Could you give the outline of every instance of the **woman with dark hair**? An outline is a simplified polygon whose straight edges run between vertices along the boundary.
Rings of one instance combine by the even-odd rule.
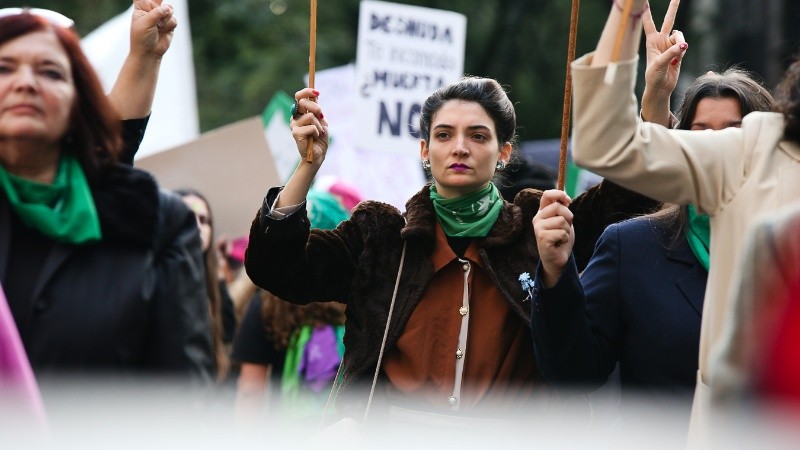
[[[530,223],[539,203],[540,191],[522,190],[511,203],[504,201],[491,179],[508,164],[516,137],[516,118],[513,105],[498,81],[468,76],[431,94],[423,104],[420,121],[420,158],[432,181],[406,203],[405,214],[389,205],[373,201],[360,202],[350,218],[331,231],[309,229],[304,200],[325,157],[329,131],[314,89],[304,89],[295,93],[295,113],[291,125],[298,150],[304,156],[309,142],[313,143],[313,163],[301,163],[284,188],[270,189],[253,223],[244,267],[255,284],[292,303],[339,301],[346,304],[345,349],[336,412],[361,417],[374,392],[389,413],[404,417],[415,416],[413,409],[450,416],[519,417],[520,411],[538,404],[537,400],[550,395],[535,363],[530,332],[530,278],[539,260]],[[628,216],[625,212],[613,210],[618,220]],[[588,208],[607,206],[599,200]],[[612,214],[602,217],[609,223]]]
[[[560,215],[548,216],[546,211],[533,219],[542,261],[535,283],[540,286],[534,299],[534,344],[538,362],[548,381],[588,392],[603,384],[619,363],[623,399],[656,401],[662,405],[670,405],[678,412],[685,409],[687,419],[696,377],[702,308],[708,270],[708,217],[697,213],[691,205],[668,205],[660,212],[610,225],[602,234],[586,269],[580,274],[572,259],[550,258],[550,252],[569,252],[569,244],[555,248],[548,244],[552,230],[561,230]],[[720,129],[740,126],[743,116],[753,111],[770,111],[774,100],[761,85],[741,70],[729,69],[721,74],[709,73],[698,78],[686,90],[677,121],[678,128],[687,130]],[[554,283],[545,276],[548,272],[561,274]],[[654,99],[644,98],[643,105]]]
[[[679,119],[675,128],[687,130],[722,129],[729,127],[741,127],[741,118],[754,111],[770,112],[774,110],[776,105],[772,96],[762,84],[756,80],[753,74],[738,68],[729,68],[721,73],[709,72],[699,77],[686,89],[683,102],[677,113]],[[707,122],[697,119],[698,109],[703,110],[703,99],[730,99],[737,103],[741,117],[718,123]]]
[[[230,358],[227,346],[232,343],[236,325],[233,303],[226,291],[225,284],[219,280],[217,250],[211,245],[214,240],[214,224],[212,211],[209,202],[199,191],[188,188],[183,188],[174,191],[194,213],[201,239],[201,248],[204,257],[205,279],[206,290],[208,294],[208,305],[211,323],[212,341],[216,364],[218,382],[224,381],[230,369]]]
[[[371,382],[377,370],[381,382],[375,394],[393,408],[410,408],[450,414],[487,412],[502,404],[509,414],[525,406],[540,392],[540,378],[533,358],[529,329],[528,293],[517,279],[523,273],[532,273],[537,261],[530,221],[539,199],[531,190],[518,195],[515,204],[504,203],[491,179],[509,160],[515,138],[516,119],[513,105],[497,81],[483,78],[465,78],[430,95],[422,107],[420,156],[433,181],[407,202],[405,215],[388,204],[365,200],[355,208],[351,217],[333,230],[310,230],[304,200],[325,156],[329,131],[320,104],[314,101],[320,93],[307,88],[295,93],[296,112],[291,124],[299,153],[305,155],[307,143],[313,142],[313,163],[301,162],[284,188],[271,188],[252,226],[245,264],[249,277],[259,286],[292,303],[339,300],[346,305],[345,348],[337,410],[346,415],[362,415],[371,393],[355,388]]]
[[[75,31],[38,10],[23,10],[0,17],[0,220],[0,272],[2,284],[32,366],[37,375],[68,372],[104,374],[119,373],[183,374],[207,380],[212,363],[209,325],[203,281],[200,242],[193,215],[178,197],[160,190],[150,175],[117,162],[121,148],[119,119],[83,52]]]
[[[697,211],[708,215],[710,232],[708,281],[704,300],[699,355],[699,366],[691,424],[697,432],[706,431],[709,403],[709,356],[725,338],[721,333],[722,325],[734,311],[729,308],[735,271],[742,258],[742,242],[748,230],[761,216],[774,213],[800,198],[800,151],[797,116],[792,105],[797,101],[798,83],[795,66],[789,69],[777,96],[778,112],[752,112],[744,118],[741,126],[700,132],[672,129],[638,120],[636,100],[632,94],[635,78],[636,55],[640,36],[640,14],[648,9],[647,0],[633,0],[632,16],[623,19],[622,7],[612,6],[606,26],[594,53],[579,59],[573,64],[574,113],[573,156],[576,163],[631,189],[658,200],[684,205],[692,204]],[[664,39],[664,45],[652,50],[653,54],[676,67],[688,48],[686,42]],[[616,70],[608,70],[615,47],[620,49],[619,61],[613,63]],[[616,33],[621,33],[621,48],[615,45]],[[562,237],[551,244],[560,246],[567,241]],[[692,445],[706,445],[710,442],[692,441]]]

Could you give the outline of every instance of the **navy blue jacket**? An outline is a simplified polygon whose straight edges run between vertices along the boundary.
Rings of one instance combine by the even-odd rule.
[[[555,384],[586,387],[592,389],[604,383],[619,361],[623,398],[631,389],[681,397],[693,392],[697,367],[702,306],[707,276],[707,272],[694,256],[684,237],[672,243],[662,224],[656,219],[642,217],[609,226],[599,239],[593,257],[580,279],[574,261],[570,262],[556,285],[549,289],[541,289],[541,266],[537,270],[534,293],[532,325],[537,363],[547,380]]]

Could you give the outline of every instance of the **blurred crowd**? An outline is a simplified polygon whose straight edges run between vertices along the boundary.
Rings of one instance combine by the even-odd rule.
[[[753,74],[734,68],[693,79],[674,114],[670,108],[688,41],[673,25],[679,1],[672,0],[662,26],[657,28],[646,0],[612,1],[606,28],[594,52],[573,62],[575,103],[572,149],[576,164],[605,177],[574,199],[556,188],[559,175],[516,151],[516,113],[505,88],[492,78],[466,77],[431,93],[420,109],[420,168],[428,180],[401,210],[363,197],[349,180],[317,176],[330,140],[322,93],[308,87],[295,92],[290,124],[300,163],[285,185],[270,188],[254,212],[249,235],[225,236],[216,231],[215,205],[192,186],[167,191],[148,173],[135,167],[134,158],[146,130],[160,67],[177,25],[172,7],[157,0],[135,0],[130,49],[114,88],[106,95],[83,53],[72,21],[58,12],[33,8],[0,8],[0,422],[10,441],[83,448],[107,446],[106,437],[124,439],[131,423],[165,442],[189,429],[201,430],[186,444],[211,447],[236,439],[246,444],[335,447],[436,445],[466,447],[496,445],[508,433],[521,440],[530,426],[546,445],[588,446],[604,435],[614,447],[782,446],[792,438],[790,425],[800,412],[800,232],[800,62],[793,63],[773,95]],[[646,83],[640,102],[633,94],[641,27],[645,35]],[[145,445],[136,438],[119,446]]]

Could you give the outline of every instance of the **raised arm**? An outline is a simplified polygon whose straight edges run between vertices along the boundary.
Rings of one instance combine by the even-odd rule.
[[[612,0],[611,10],[599,41],[596,48],[594,57],[591,66],[604,66],[611,62],[618,37],[618,29],[622,32],[620,51],[618,61],[624,61],[634,58],[637,54],[640,40],[642,17],[645,11],[649,9],[648,0],[632,0],[633,4],[629,16],[625,17],[623,9],[627,0]],[[622,23],[627,21],[627,25],[621,28]]]
[[[604,66],[597,66],[604,59],[600,54],[588,55],[576,60],[572,66],[573,84],[573,130],[572,155],[576,165],[588,169],[625,187],[656,200],[680,204],[694,203],[703,213],[715,214],[732,198],[741,185],[745,171],[743,167],[749,156],[740,129],[730,129],[715,132],[699,133],[669,129],[640,121],[638,102],[633,94],[636,82],[636,61],[632,51],[622,54],[615,70],[610,71]],[[598,44],[598,52],[610,52],[609,36],[617,33],[614,28],[620,21],[620,12],[615,5],[612,9],[603,35]],[[662,53],[662,58],[680,58],[687,48],[686,42],[674,44]],[[633,34],[640,33],[627,24],[622,30],[630,43],[638,40]],[[635,0],[635,6],[644,6],[643,0]],[[734,153],[730,149],[742,149]]]
[[[320,105],[316,100],[320,93],[311,88],[305,88],[295,93],[295,102],[290,125],[300,160],[297,168],[283,188],[276,187],[269,190],[251,226],[249,241],[245,256],[245,267],[247,274],[254,283],[289,302],[303,304],[315,301],[346,301],[361,245],[361,231],[356,223],[350,220],[340,223],[336,230],[310,230],[310,224],[304,202],[316,174],[323,162],[328,148],[328,126]],[[313,158],[311,163],[305,162],[308,141],[313,142]]]
[[[155,93],[162,57],[169,48],[177,22],[173,14],[173,9],[171,5],[162,4],[162,0],[137,0],[133,2],[134,8],[131,21],[130,42],[130,49],[114,85],[109,95],[109,99],[123,120],[143,118],[150,114]]]
[[[683,33],[673,28],[680,0],[671,0],[661,28],[657,29],[650,10],[646,10],[642,17],[646,41],[645,45],[647,58],[647,67],[645,73],[645,86],[641,101],[641,116],[643,120],[669,127],[672,127],[672,115],[670,105],[670,98],[677,84],[680,72],[680,67],[684,52],[675,57],[668,50],[676,44],[686,44]]]
[[[301,161],[282,191],[275,206],[280,207],[296,205],[304,202],[315,177],[325,158],[329,142],[328,125],[320,106],[316,101],[319,92],[311,88],[305,88],[295,93],[295,104],[293,108],[293,115],[290,125],[300,155]],[[308,140],[314,140],[313,161],[309,163],[305,161]]]

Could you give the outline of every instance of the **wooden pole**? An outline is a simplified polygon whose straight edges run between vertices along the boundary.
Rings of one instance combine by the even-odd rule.
[[[316,24],[317,20],[317,0],[310,0],[310,39],[309,62],[309,87],[314,89],[315,83],[316,49],[316,42],[317,28]],[[314,140],[309,138],[307,146],[306,163],[313,163],[313,150]]]
[[[570,126],[571,104],[571,64],[574,60],[575,54],[578,15],[580,3],[579,0],[572,0],[572,4],[569,35],[568,52],[566,68],[566,74],[562,117],[561,140],[557,185],[557,189],[564,191],[565,184],[567,153],[567,146]]]
[[[622,8],[622,16],[615,38],[614,46],[612,50],[611,58],[606,70],[604,81],[607,84],[611,84],[616,76],[617,65],[622,48],[627,27],[630,19],[633,6],[633,0],[626,0]]]
[[[625,30],[628,25],[630,19],[633,6],[633,0],[626,0],[622,9],[622,16],[620,24],[615,37],[614,45],[611,57],[611,62],[614,63],[618,62],[622,47],[625,35]]]

